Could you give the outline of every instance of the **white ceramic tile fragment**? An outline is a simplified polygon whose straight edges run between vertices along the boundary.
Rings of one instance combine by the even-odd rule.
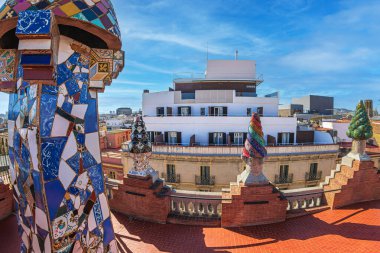
[[[62,107],[63,103],[64,103],[65,97],[62,93],[59,93],[57,102],[57,106]]]
[[[101,207],[103,219],[106,220],[109,216],[110,215],[108,206],[107,201],[107,199],[104,193],[102,193],[99,195],[99,199]]]
[[[37,235],[34,234],[32,240],[33,252],[36,253],[41,253],[41,251],[37,236]]]
[[[37,138],[36,136],[37,132],[37,128],[36,127],[32,127],[34,128],[28,129],[28,141],[30,154],[34,170],[39,171],[38,164],[38,156],[37,152],[38,152],[37,142]]]
[[[9,120],[8,123],[8,145],[11,147],[13,147],[13,143],[14,143],[13,139],[14,137],[14,133],[15,121],[11,120]]]
[[[29,239],[26,233],[25,232],[21,235],[23,236],[21,237],[23,242],[25,245],[28,250],[30,246],[29,242]]]
[[[72,131],[70,135],[64,149],[61,157],[63,158],[61,159],[67,160],[72,157],[72,156],[76,154],[77,150],[77,146],[74,133]]]
[[[70,124],[70,122],[66,119],[57,114],[55,114],[52,130],[51,136],[54,137],[60,137],[65,136],[67,135],[67,131]]]
[[[95,133],[86,134],[85,143],[86,147],[88,150],[98,163],[101,163],[100,147],[99,140],[99,136],[98,132],[93,132]]]
[[[35,212],[36,224],[41,228],[47,231],[49,231],[48,223],[47,222],[47,218],[46,214],[42,210],[37,207],[36,206]]]
[[[32,39],[30,40],[21,40],[19,41],[18,50],[42,50],[46,49],[47,50],[51,49],[51,39]]]
[[[64,187],[65,191],[69,187],[73,179],[75,178],[76,174],[67,163],[63,160],[61,160],[59,167],[59,175],[58,175],[61,182]]]
[[[90,83],[89,87],[92,88],[103,88],[104,86],[104,84],[102,80],[91,80]]]
[[[93,210],[91,210],[88,217],[88,225],[89,231],[91,231],[96,228],[97,225],[95,219],[94,215]]]
[[[86,104],[74,104],[72,110],[71,114],[76,117],[81,118],[79,119],[84,119],[85,114],[87,110],[88,105]]]
[[[89,90],[89,91],[91,98],[95,99],[96,97],[97,99],[97,91],[96,91],[92,89]]]
[[[74,52],[74,51],[71,47],[71,42],[72,44],[73,40],[65,36],[62,36],[61,34],[60,39],[58,55],[58,64],[60,64],[66,61]]]
[[[52,252],[51,248],[51,244],[50,240],[51,240],[49,235],[45,238],[44,247],[45,252]]]
[[[80,175],[79,175],[77,180],[75,186],[76,187],[80,189],[84,190],[88,187],[87,186],[89,180],[87,172],[85,172]]]

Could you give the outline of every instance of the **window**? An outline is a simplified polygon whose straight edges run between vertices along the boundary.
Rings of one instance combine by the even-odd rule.
[[[221,145],[224,144],[223,140],[224,138],[223,133],[213,133],[213,144]]]
[[[171,164],[167,164],[167,177],[170,178],[174,178],[176,173],[175,172],[175,165]]]
[[[210,178],[210,167],[208,166],[201,166],[200,171],[200,173],[202,181],[205,180],[211,179]]]
[[[309,177],[315,178],[317,176],[318,164],[319,163],[312,163],[310,164]]]
[[[177,132],[169,132],[168,135],[168,143],[171,144],[177,144]]]
[[[252,109],[251,108],[247,108],[247,116],[252,116]]]
[[[109,174],[109,178],[114,179],[116,179],[116,173],[114,171],[110,171]]]
[[[257,110],[257,112],[261,118],[263,115],[263,107],[258,107]]]
[[[214,115],[217,116],[223,116],[223,107],[215,107],[214,110]]]
[[[278,133],[278,137],[277,142],[279,144],[289,144],[294,143],[294,133],[290,133],[286,132],[287,133]]]
[[[234,145],[242,145],[244,141],[244,134],[242,133],[234,133]]]
[[[280,179],[287,179],[288,177],[289,165],[280,165]]]
[[[157,107],[156,109],[156,113],[158,117],[163,116],[164,116],[164,107]]]
[[[191,107],[178,107],[178,116],[191,116]]]
[[[201,108],[200,111],[201,116],[205,116],[205,108]]]

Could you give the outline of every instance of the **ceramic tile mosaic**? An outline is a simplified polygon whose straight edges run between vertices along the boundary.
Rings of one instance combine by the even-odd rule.
[[[0,81],[11,81],[15,80],[16,58],[16,50],[10,50],[12,49],[5,50],[1,50],[0,48]]]
[[[27,62],[29,71],[40,68],[47,58],[38,56],[39,50],[33,51],[33,35],[57,36],[51,33],[54,29],[53,15],[73,15],[101,25],[108,18],[112,27],[110,3],[105,0],[67,1],[53,1],[52,11],[30,11],[44,8],[52,3],[48,1],[23,1],[9,0],[0,11],[2,17],[18,16],[17,34],[28,34],[27,40],[19,36],[23,48],[28,48],[30,56],[21,63],[17,58],[18,50],[0,50],[0,84],[14,78],[17,85],[16,92],[10,94],[8,114],[9,142],[9,155],[11,162],[11,174],[17,210],[22,252],[116,252],[116,243],[110,218],[110,213],[105,192],[99,144],[97,92],[101,91],[123,67],[124,54],[120,51],[104,49],[92,49],[73,40],[62,36],[50,39],[60,40],[57,54],[60,63],[56,67],[56,79],[50,81],[42,80],[28,81],[24,74],[24,67]],[[101,88],[91,87],[90,67],[97,64],[97,74],[105,74]],[[31,20],[35,22],[31,26],[27,25]],[[14,66],[15,62],[20,62],[18,66]],[[4,9],[8,14],[4,15]]]
[[[120,38],[120,32],[115,13],[110,0],[77,0],[75,1],[63,0],[9,0],[0,8],[0,20],[3,20],[22,15],[28,15],[23,11],[33,10],[31,11],[38,10],[51,9],[56,16],[68,17],[90,23],[96,26],[106,30]],[[28,18],[36,23],[40,24],[39,26],[32,26],[34,30],[32,30],[21,24],[18,32],[29,33],[29,32],[40,33],[46,33],[48,26],[41,25],[40,20],[44,17],[42,15],[40,19],[33,16]],[[20,17],[24,19],[24,16]]]

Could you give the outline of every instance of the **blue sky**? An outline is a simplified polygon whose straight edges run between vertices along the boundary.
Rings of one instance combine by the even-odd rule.
[[[184,72],[202,73],[205,67],[206,49],[208,44],[210,59],[233,59],[235,49],[239,50],[239,59],[252,59],[257,61],[257,72],[263,74],[265,82],[257,89],[260,96],[279,90],[282,104],[289,103],[291,98],[311,94],[335,96],[335,107],[353,108],[359,99],[375,99],[375,107],[380,107],[379,97],[380,91],[380,1],[285,0],[266,1],[258,0],[207,0],[113,0],[122,33],[123,47],[126,53],[126,65],[124,71],[99,98],[100,112],[107,112],[123,106],[139,109],[141,105],[141,95],[144,88],[153,91],[167,90],[172,84],[173,74]],[[0,112],[5,111],[7,106],[7,95],[0,95]]]

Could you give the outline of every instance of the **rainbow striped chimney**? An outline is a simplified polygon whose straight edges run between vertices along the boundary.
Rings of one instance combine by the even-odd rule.
[[[247,139],[245,140],[245,144],[241,154],[242,159],[246,164],[246,168],[238,177],[238,183],[243,183],[244,185],[263,184],[268,184],[268,180],[262,172],[263,167],[264,159],[267,155],[267,151],[265,147],[265,140],[264,142],[262,127],[260,117],[257,113],[253,113],[250,122],[248,129]]]

